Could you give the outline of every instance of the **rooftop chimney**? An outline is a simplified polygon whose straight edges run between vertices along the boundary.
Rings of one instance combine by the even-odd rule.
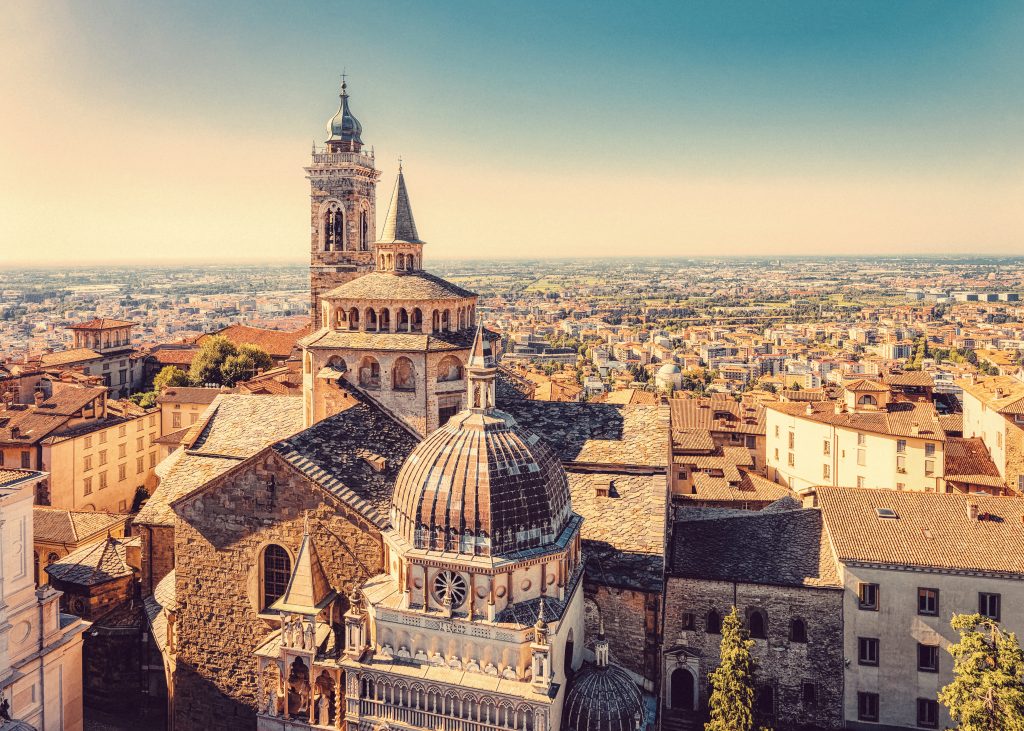
[[[912,435],[916,436],[920,434],[920,427],[918,421],[912,422],[910,430]]]
[[[34,393],[34,401],[37,406],[43,403],[46,399],[45,395],[41,389],[37,389]]]
[[[978,518],[979,510],[977,504],[972,503],[968,503],[968,516],[970,520],[977,520]]]

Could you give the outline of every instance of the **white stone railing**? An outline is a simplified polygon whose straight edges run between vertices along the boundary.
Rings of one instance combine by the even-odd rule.
[[[374,167],[374,158],[372,154],[368,154],[361,152],[338,152],[334,153],[326,152],[317,152],[312,154],[312,161],[314,165],[325,165],[344,164],[348,163],[361,165],[367,167]]]
[[[485,723],[420,709],[391,704],[385,701],[362,698],[359,701],[359,712],[362,719],[369,717],[404,724],[415,727],[431,729],[438,731],[506,731],[517,728],[522,729],[522,719],[507,718],[509,725],[497,722],[493,723]],[[525,731],[533,731],[532,722]],[[520,725],[515,725],[518,720]]]

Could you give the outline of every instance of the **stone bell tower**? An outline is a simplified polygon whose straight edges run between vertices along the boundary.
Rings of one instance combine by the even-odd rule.
[[[375,167],[373,152],[363,152],[362,126],[350,110],[347,83],[342,80],[339,109],[326,125],[329,135],[323,148],[313,145],[311,165],[305,169],[311,185],[311,262],[310,269],[311,311],[314,329],[322,327],[320,301],[323,293],[372,270],[374,264],[373,243],[376,239],[375,220],[375,192],[380,173]]]

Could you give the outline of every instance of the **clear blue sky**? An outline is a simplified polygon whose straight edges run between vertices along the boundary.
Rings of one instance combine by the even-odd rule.
[[[0,44],[11,61],[0,73],[0,93],[13,102],[0,123],[0,262],[38,260],[42,250],[73,260],[164,257],[302,259],[308,252],[308,185],[302,173],[312,139],[322,142],[324,121],[335,111],[338,74],[347,69],[354,110],[385,174],[380,197],[386,202],[399,153],[404,157],[415,214],[431,256],[809,253],[935,252],[1024,253],[1024,2],[792,1],[758,2],[552,2],[335,2],[327,3],[173,2],[16,3],[0,29]],[[47,219],[56,201],[81,226],[72,231]]]

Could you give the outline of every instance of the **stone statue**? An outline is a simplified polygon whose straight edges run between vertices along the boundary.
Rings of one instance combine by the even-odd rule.
[[[287,616],[282,619],[281,634],[281,643],[283,647],[290,647],[291,643],[291,635],[292,625],[290,617]]]
[[[313,623],[311,619],[308,624],[304,624],[303,633],[303,649],[310,650],[314,650],[314,638]]]
[[[327,725],[329,722],[329,699],[327,693],[321,693],[318,705],[318,713],[317,722],[321,725]]]
[[[276,717],[277,715],[277,689],[275,685],[272,685],[268,692],[267,699],[267,707],[266,711],[269,716]]]

